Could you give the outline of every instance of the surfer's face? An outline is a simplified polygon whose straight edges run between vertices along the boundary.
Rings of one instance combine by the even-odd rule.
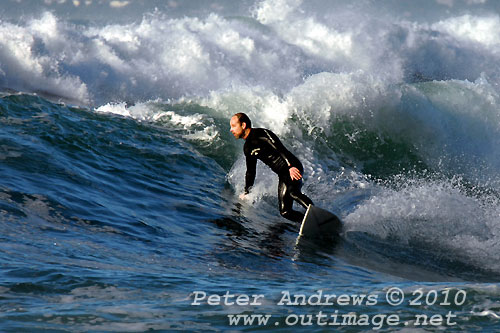
[[[236,139],[242,138],[244,136],[245,132],[244,129],[245,131],[246,124],[244,123],[242,124],[236,116],[233,116],[230,121],[230,130]]]

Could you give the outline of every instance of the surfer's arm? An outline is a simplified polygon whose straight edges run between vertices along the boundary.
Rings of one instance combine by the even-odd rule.
[[[303,177],[300,171],[297,167],[293,166],[287,154],[291,154],[289,152],[282,143],[276,135],[272,132],[268,130],[264,130],[266,136],[262,137],[269,146],[271,146],[274,151],[279,154],[288,167],[291,180],[299,180]]]
[[[245,179],[245,185],[244,194],[248,194],[250,190],[250,189],[254,184],[256,174],[256,170],[257,160],[255,157],[251,156],[246,156],[246,167],[247,167]]]
[[[266,136],[262,137],[263,140],[278,154],[279,154],[288,166],[289,168],[292,166],[285,152],[287,151],[287,150],[277,136],[272,132],[268,130],[264,130]]]

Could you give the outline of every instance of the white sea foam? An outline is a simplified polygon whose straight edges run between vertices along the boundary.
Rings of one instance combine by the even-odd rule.
[[[445,32],[460,41],[476,43],[486,48],[484,49],[497,54],[500,52],[500,19],[498,15],[495,15],[483,17],[477,17],[469,15],[465,15],[463,16],[455,17],[435,23],[431,27],[437,30]]]
[[[482,198],[472,197],[464,192],[459,186],[439,181],[420,181],[406,183],[403,188],[398,190],[383,188],[374,196],[362,203],[351,213],[344,218],[347,228],[347,234],[351,231],[362,231],[392,242],[396,242],[402,245],[417,244],[421,246],[428,246],[431,251],[454,261],[461,261],[476,266],[496,271],[500,271],[498,260],[500,229],[498,222],[498,217],[500,213],[497,197]]]
[[[109,113],[133,118],[139,121],[158,122],[158,123],[167,124],[176,128],[182,129],[185,134],[183,136],[188,139],[211,143],[216,139],[219,132],[211,118],[204,114],[196,113],[183,115],[170,110],[165,111],[164,107],[169,107],[159,101],[153,101],[145,103],[139,103],[129,106],[125,103],[109,103],[95,109],[96,112]]]
[[[257,2],[250,14],[254,18],[227,18],[214,14],[203,17],[170,18],[160,13],[145,15],[142,20],[126,24],[90,25],[76,25],[65,21],[48,12],[21,23],[0,22],[1,46],[0,80],[3,86],[27,91],[44,91],[92,104],[161,98],[204,97],[213,91],[219,92],[241,87],[266,90],[280,96],[303,84],[309,76],[320,73],[341,74],[347,79],[362,72],[387,86],[403,82],[416,73],[432,78],[443,79],[453,78],[474,81],[483,73],[492,83],[498,83],[498,66],[486,65],[498,63],[499,43],[497,37],[500,25],[498,15],[480,16],[467,15],[452,17],[431,24],[394,20],[389,24],[382,18],[378,19],[362,13],[323,13],[305,11],[302,1],[267,1]]]
[[[51,14],[45,13],[38,19],[31,20],[26,26],[22,26],[0,21],[0,82],[4,87],[32,91],[39,91],[80,101],[84,103],[88,101],[89,94],[86,84],[77,76],[61,69],[61,59],[65,58],[64,39],[70,39],[65,26],[58,23],[57,19]]]

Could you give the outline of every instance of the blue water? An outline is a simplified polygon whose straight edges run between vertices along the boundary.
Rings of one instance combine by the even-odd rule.
[[[166,2],[50,2],[40,3],[23,0],[0,10],[0,330],[4,332],[285,331],[367,330],[396,331],[496,331],[499,321],[500,186],[498,148],[500,140],[499,49],[500,17],[494,3],[468,1],[424,2],[422,6],[341,2],[264,1],[232,3]],[[340,238],[332,240],[297,240],[299,226],[280,217],[277,207],[277,178],[259,163],[256,183],[247,201],[238,199],[244,185],[245,163],[241,143],[229,134],[229,117],[240,110],[249,114],[256,126],[272,129],[305,164],[304,190],[318,206],[335,212],[344,223]],[[267,323],[231,323],[236,315],[271,315]],[[343,315],[355,315],[358,321],[343,323]]]

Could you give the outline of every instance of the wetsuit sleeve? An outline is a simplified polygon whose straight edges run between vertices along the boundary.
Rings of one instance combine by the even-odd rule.
[[[257,171],[257,159],[252,156],[248,155],[246,156],[247,164],[247,172],[245,175],[245,194],[248,194],[250,191],[250,187],[252,187],[255,181],[255,174]]]
[[[288,167],[292,167],[292,164],[289,159],[285,152],[287,151],[283,144],[282,143],[276,135],[272,132],[268,130],[265,130],[266,136],[268,137],[264,137],[265,141],[281,156],[286,163]]]
[[[249,155],[247,155],[246,158],[246,165],[247,167],[245,179],[245,194],[248,194],[250,189],[254,184],[256,174],[256,170],[257,160],[256,158]]]

